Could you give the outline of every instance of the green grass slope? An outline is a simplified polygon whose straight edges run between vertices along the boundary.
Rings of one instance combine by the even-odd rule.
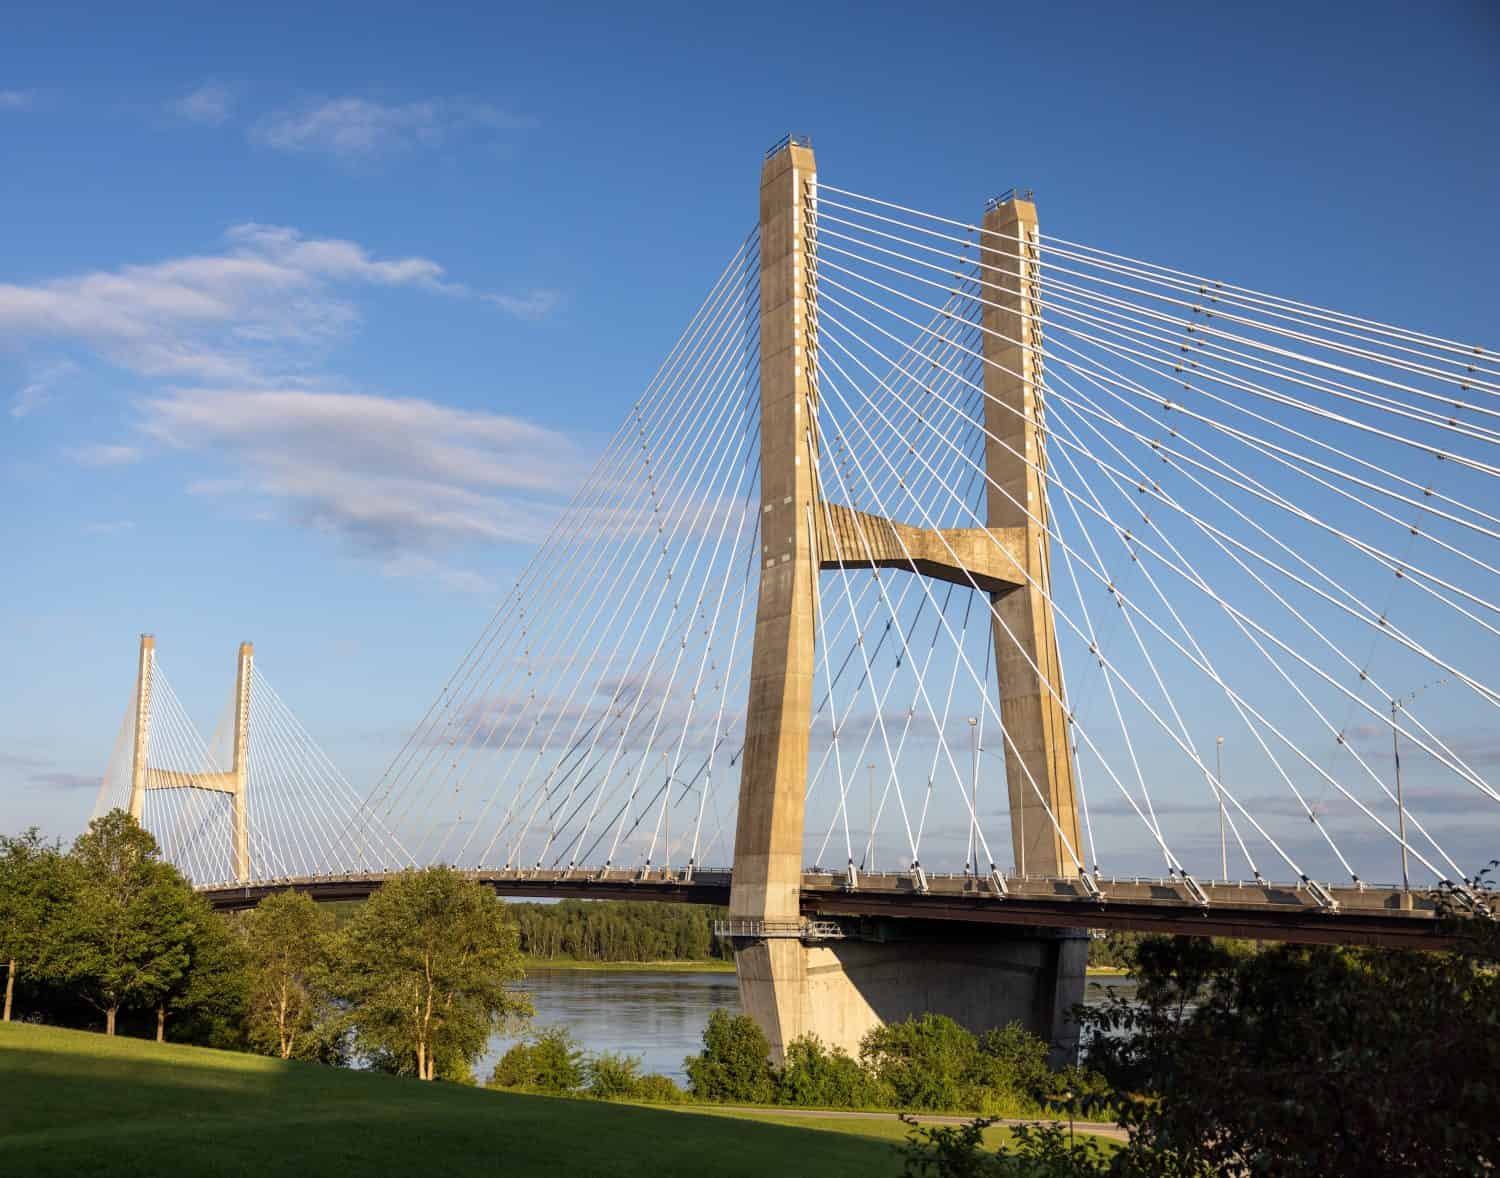
[[[251,1178],[396,1175],[576,1178],[766,1175],[879,1178],[900,1173],[899,1159],[890,1145],[857,1136],[646,1108],[505,1094],[270,1060],[260,1057],[40,1027],[0,1024],[0,1175],[207,1175]]]

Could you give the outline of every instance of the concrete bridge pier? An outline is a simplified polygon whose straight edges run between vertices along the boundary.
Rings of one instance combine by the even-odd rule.
[[[736,938],[736,957],[742,1006],[769,1035],[773,1058],[780,1062],[790,1041],[810,1033],[857,1058],[862,1038],[876,1026],[927,1013],[944,1014],[977,1034],[1018,1021],[1052,1045],[1051,1060],[1056,1066],[1076,1061],[1080,1030],[1070,1013],[1084,998],[1088,933],[1067,929],[964,930],[909,921],[913,929],[886,930],[889,940],[838,939],[806,943],[791,937]]]

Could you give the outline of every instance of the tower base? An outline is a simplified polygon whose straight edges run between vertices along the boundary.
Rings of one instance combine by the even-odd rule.
[[[1070,1012],[1084,998],[1089,935],[1077,929],[977,930],[972,936],[955,927],[902,921],[909,929],[886,924],[858,929],[859,938],[807,944],[792,938],[736,939],[736,959],[742,1008],[768,1034],[774,1063],[781,1064],[788,1043],[809,1033],[857,1058],[862,1037],[875,1026],[926,1013],[944,1014],[975,1033],[1017,1022],[1049,1042],[1054,1066],[1076,1061],[1080,1031]]]

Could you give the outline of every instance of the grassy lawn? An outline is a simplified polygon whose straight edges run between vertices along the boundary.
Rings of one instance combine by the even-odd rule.
[[[605,1178],[775,1174],[873,1178],[900,1173],[899,1159],[888,1143],[852,1132],[638,1107],[505,1094],[281,1062],[253,1056],[39,1027],[0,1024],[0,1175],[207,1175],[254,1178],[405,1174],[567,1178],[572,1175]]]
[[[893,1115],[864,1118],[845,1117],[813,1118],[772,1110],[761,1111],[723,1110],[700,1106],[692,1110],[703,1115],[726,1117],[766,1124],[804,1127],[820,1131],[854,1135],[897,1144],[906,1140],[910,1129]],[[1011,1138],[1010,1130],[1000,1126],[993,1126],[985,1131],[985,1143],[993,1149]]]
[[[856,1135],[899,1144],[908,1138],[909,1129],[894,1113],[871,1116],[841,1116],[834,1114],[824,1118],[775,1109],[722,1109],[711,1106],[692,1106],[689,1111],[699,1115],[720,1116],[776,1125],[801,1126],[822,1131]],[[984,1141],[992,1149],[1010,1140],[1013,1134],[1009,1128],[996,1125],[985,1130]],[[1077,1137],[1096,1136],[1100,1146],[1108,1153],[1118,1148],[1118,1142],[1105,1135],[1079,1132]],[[918,1120],[931,1121],[928,1117],[918,1113]],[[945,1124],[957,1118],[944,1118]]]

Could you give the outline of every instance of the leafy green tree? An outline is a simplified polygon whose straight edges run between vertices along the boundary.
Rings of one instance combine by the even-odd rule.
[[[16,981],[23,971],[32,978],[41,978],[54,954],[57,915],[69,902],[68,880],[57,844],[45,842],[35,826],[16,838],[0,836],[0,964],[7,970],[3,1003],[3,1021],[11,1021]]]
[[[777,1076],[777,1103],[806,1107],[857,1108],[883,1106],[890,1102],[892,1094],[842,1049],[825,1047],[814,1034],[793,1040],[787,1047],[785,1061]]]
[[[1148,1173],[1261,1173],[1310,1178],[1342,1173],[1449,1175],[1490,1173],[1500,1160],[1500,924],[1491,918],[1453,916],[1448,923],[1454,946],[1444,952],[1278,945],[1250,954],[1178,938],[1144,941],[1137,954],[1138,1001],[1091,1010],[1083,1021],[1092,1035],[1090,1057],[1128,1098],[1119,1099],[1119,1117],[1132,1132],[1121,1162]]]
[[[250,1043],[258,1051],[285,1059],[326,1059],[335,1035],[331,1027],[333,1012],[327,965],[328,946],[335,929],[334,918],[303,893],[288,891],[267,895],[245,920],[245,944],[248,961],[247,1031]]]
[[[598,1099],[629,1099],[635,1096],[641,1080],[641,1057],[621,1053],[603,1052],[589,1057],[585,1064],[587,1094]]]
[[[87,831],[76,840],[68,858],[76,879],[72,901],[59,924],[58,972],[76,986],[80,995],[105,1017],[105,1034],[114,1034],[118,1012],[124,1006],[152,1007],[179,982],[189,967],[194,898],[190,887],[175,869],[160,860],[156,840],[123,811],[117,809],[91,823]]]
[[[335,936],[335,993],[348,1007],[357,1047],[373,1062],[403,1072],[411,1068],[420,1079],[468,1075],[468,1069],[482,1052],[491,1032],[508,1016],[531,1013],[528,999],[508,987],[523,976],[517,931],[504,906],[490,890],[446,867],[410,870],[388,880]]]
[[[584,1055],[576,1039],[564,1026],[540,1028],[528,1041],[512,1045],[497,1063],[487,1086],[495,1088],[528,1091],[557,1096],[572,1094],[582,1087],[585,1081]]]
[[[768,1103],[775,1098],[775,1084],[770,1062],[769,1043],[759,1026],[747,1015],[730,1015],[722,1010],[714,1010],[703,1033],[703,1051],[685,1061],[691,1092],[700,1099],[715,1101],[737,1101]]]
[[[182,977],[159,996],[157,1004],[157,1041],[164,1041],[169,1013],[180,1019],[184,1033],[172,1037],[219,1047],[241,1047],[249,985],[248,956],[243,937],[227,918],[213,911],[207,900],[194,894],[189,909],[191,924],[188,942],[189,964]]]
[[[899,1107],[926,1110],[945,1110],[961,1107],[971,1094],[979,1063],[979,1047],[975,1036],[946,1015],[928,1014],[873,1028],[861,1041],[861,1061],[879,1080],[889,1086]]]

